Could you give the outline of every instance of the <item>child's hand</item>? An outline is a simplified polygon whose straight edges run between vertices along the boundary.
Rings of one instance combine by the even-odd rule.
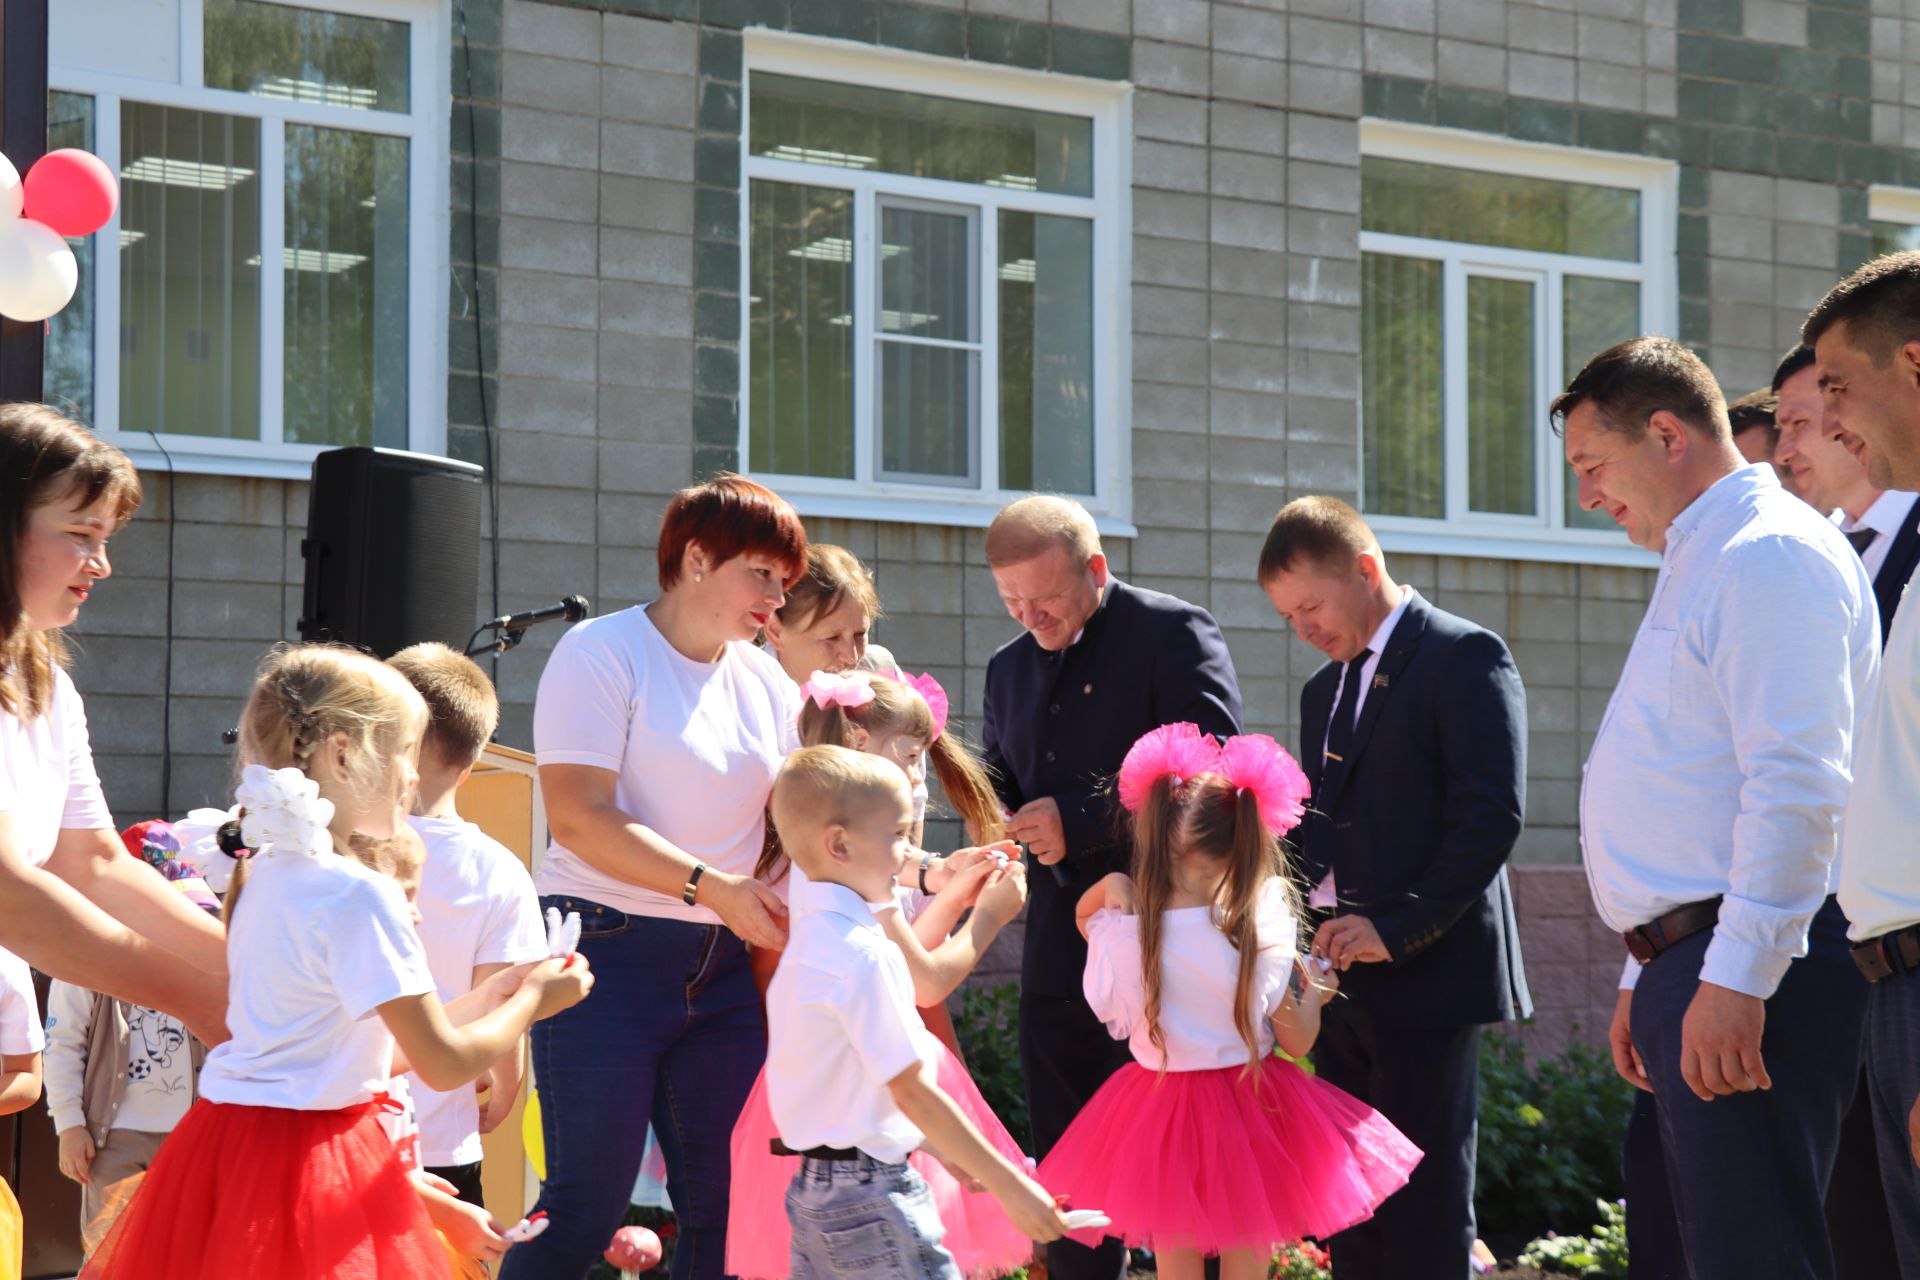
[[[995,1197],[1015,1227],[1030,1239],[1042,1243],[1060,1238],[1066,1234],[1067,1226],[1055,1199],[1030,1177],[1016,1170],[1005,1184],[994,1189]]]
[[[1026,870],[1024,864],[1012,861],[1006,867],[995,869],[985,886],[981,890],[974,908],[976,912],[998,926],[1003,926],[1018,915],[1027,898]]]
[[[587,996],[594,984],[594,977],[585,957],[577,954],[568,960],[551,959],[537,964],[525,980],[527,985],[536,987],[540,998],[534,1020],[542,1020],[577,1004]]]
[[[456,1201],[443,1215],[442,1228],[450,1245],[464,1256],[490,1262],[500,1260],[510,1243],[503,1238],[501,1225],[485,1209],[462,1201]]]
[[[1322,957],[1312,955],[1295,960],[1300,979],[1296,989],[1296,1001],[1303,1010],[1318,1010],[1339,991],[1339,972]]]
[[[518,1098],[517,1092],[509,1093],[495,1086],[490,1074],[481,1077],[476,1083],[479,1105],[479,1128],[482,1135],[493,1132],[509,1117]]]
[[[1001,841],[990,845],[963,848],[947,855],[929,870],[926,878],[929,891],[939,893],[957,875],[983,863],[997,863],[996,853],[1009,860],[1019,860],[1019,846],[1013,841]]]
[[[1117,872],[1109,874],[1082,895],[1076,908],[1076,925],[1083,938],[1087,936],[1089,919],[1101,909],[1113,909],[1125,914],[1134,914],[1135,907],[1133,883],[1127,875]]]
[[[91,1185],[90,1167],[96,1153],[95,1145],[86,1128],[82,1125],[69,1128],[60,1132],[58,1136],[58,1166],[61,1174],[82,1185]]]
[[[476,994],[484,993],[484,1011],[490,1011],[507,1001],[518,989],[540,962],[530,962],[509,966],[492,974],[474,990]]]
[[[956,914],[973,906],[989,878],[998,867],[998,863],[990,858],[979,858],[956,870],[946,878],[944,886],[938,890],[936,897],[944,902],[953,902]],[[930,887],[934,884],[936,877],[930,872],[928,879]]]

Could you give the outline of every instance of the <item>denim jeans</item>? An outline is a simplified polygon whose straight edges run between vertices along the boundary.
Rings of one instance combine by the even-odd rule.
[[[861,1277],[873,1280],[961,1280],[953,1259],[941,1243],[944,1231],[926,1181],[906,1163],[889,1164],[864,1156],[853,1161],[802,1160],[785,1198],[791,1231],[791,1280],[829,1280],[836,1277]]]
[[[500,1272],[502,1280],[579,1280],[598,1259],[625,1215],[642,1159],[650,1119],[662,1148],[679,1229],[671,1280],[717,1280],[723,1273],[730,1176],[730,1133],[766,1055],[765,1020],[743,942],[723,927],[626,914],[594,902],[547,895],[540,904],[582,914],[581,952],[593,967],[596,988],[583,1003],[533,1026],[532,1070],[540,1097],[546,1168],[537,1207],[549,1214],[550,1227],[539,1238],[509,1250]]]

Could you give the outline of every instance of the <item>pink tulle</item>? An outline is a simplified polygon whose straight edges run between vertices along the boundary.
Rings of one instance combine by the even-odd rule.
[[[1099,1209],[1113,1221],[1105,1232],[1076,1233],[1075,1238],[1092,1245],[1105,1233],[1156,1251],[1193,1248],[1208,1254],[1245,1247],[1263,1251],[1308,1236],[1322,1238],[1369,1218],[1382,1201],[1405,1184],[1421,1153],[1382,1116],[1347,1094],[1279,1058],[1266,1058],[1259,1067],[1259,1090],[1240,1067],[1158,1074],[1133,1063],[1122,1067],[1092,1098],[1038,1168],[1041,1184],[1076,1208]]]
[[[1170,774],[1180,782],[1220,769],[1220,749],[1212,738],[1201,734],[1196,724],[1182,722],[1162,726],[1146,733],[1129,749],[1118,774],[1118,795],[1122,805],[1129,812],[1137,811],[1155,782]]]
[[[911,677],[903,677],[903,681],[919,692],[931,710],[934,724],[932,738],[936,740],[943,734],[950,714],[950,699],[936,678],[929,673]]]
[[[800,1159],[772,1156],[769,1144],[775,1133],[761,1073],[734,1128],[731,1141],[732,1171],[725,1264],[726,1274],[746,1280],[787,1280],[790,1264],[790,1231],[784,1199]],[[924,1152],[915,1152],[908,1161],[928,1182],[945,1231],[943,1243],[964,1276],[977,1280],[1009,1274],[1031,1261],[1034,1244],[1015,1228],[990,1194],[965,1191],[944,1166]],[[985,1102],[957,1057],[942,1045],[936,1080],[987,1140],[1008,1159],[1024,1166],[1026,1157]]]
[[[1293,757],[1270,736],[1262,734],[1246,734],[1229,738],[1221,748],[1221,772],[1237,789],[1254,793],[1263,824],[1275,835],[1284,835],[1297,826],[1304,816],[1310,785],[1303,771]]]
[[[862,706],[872,701],[875,695],[870,683],[869,673],[856,671],[842,674],[816,670],[800,688],[802,698],[811,700],[823,710],[838,706],[844,709]]]

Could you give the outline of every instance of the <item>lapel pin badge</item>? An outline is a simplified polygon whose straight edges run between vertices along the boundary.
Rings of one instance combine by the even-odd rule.
[[[1370,689],[1383,689],[1389,687],[1389,677],[1384,674],[1376,674],[1372,680]]]

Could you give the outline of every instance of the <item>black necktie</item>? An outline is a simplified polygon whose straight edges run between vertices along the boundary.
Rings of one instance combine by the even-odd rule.
[[[1364,666],[1372,651],[1364,649],[1345,665],[1341,691],[1328,731],[1325,753],[1327,762],[1322,774],[1329,774],[1343,765],[1351,744],[1360,694]]]
[[[1844,535],[1858,555],[1863,556],[1868,548],[1878,536],[1878,530],[1868,527],[1846,532]]]

